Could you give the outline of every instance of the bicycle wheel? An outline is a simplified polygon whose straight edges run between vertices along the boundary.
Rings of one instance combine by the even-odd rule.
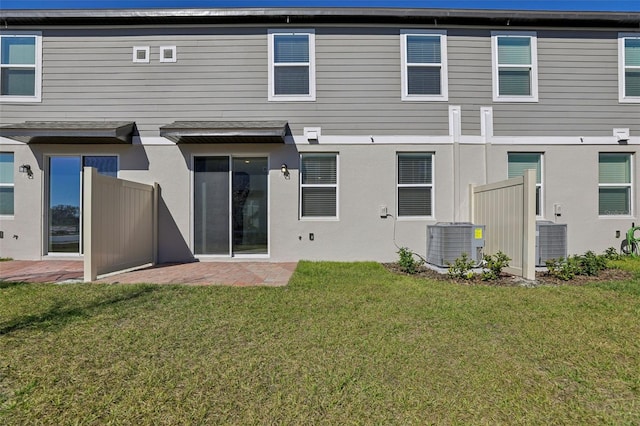
[[[621,246],[621,252],[627,255],[633,254],[637,255],[639,254],[638,245],[635,241],[630,242],[626,239],[622,241]]]

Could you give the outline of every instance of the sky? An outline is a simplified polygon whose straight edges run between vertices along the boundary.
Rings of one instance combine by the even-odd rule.
[[[0,9],[107,9],[130,8],[188,8],[277,7],[374,7],[480,9],[534,10],[577,11],[640,12],[640,0],[394,0],[240,0],[98,0],[0,0]]]

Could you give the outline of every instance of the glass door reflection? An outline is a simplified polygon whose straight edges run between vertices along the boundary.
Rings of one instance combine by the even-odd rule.
[[[268,254],[268,159],[264,157],[247,157],[207,156],[194,158],[194,254],[199,255],[231,255]]]
[[[267,158],[252,157],[233,158],[232,194],[233,254],[266,254],[268,250],[268,216],[267,212],[268,164]]]
[[[49,157],[49,176],[48,235],[48,252],[53,253],[80,253],[80,210],[81,158],[77,156],[66,156],[62,157]]]

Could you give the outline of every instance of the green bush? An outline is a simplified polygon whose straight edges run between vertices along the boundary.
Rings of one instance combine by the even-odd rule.
[[[398,264],[402,271],[409,274],[414,274],[417,272],[417,268],[423,264],[422,260],[417,261],[414,257],[414,253],[406,247],[401,247],[397,252],[399,256]]]
[[[446,262],[449,267],[448,274],[450,278],[471,279],[473,276],[472,268],[473,269],[475,265],[474,261],[470,259],[467,253],[462,253],[461,257],[456,258],[453,264]]]
[[[616,256],[618,256],[615,249],[611,248],[601,255],[597,255],[592,251],[588,251],[583,255],[578,255],[568,256],[567,258],[553,259],[546,261],[546,265],[548,270],[549,275],[553,276],[566,281],[572,279],[577,275],[592,276],[596,276],[608,267],[607,262],[613,256],[612,249]]]
[[[482,280],[493,280],[498,279],[501,275],[503,268],[508,267],[510,259],[507,255],[500,251],[499,251],[494,255],[484,255],[483,258],[485,262],[484,269],[482,273]]]
[[[619,260],[623,257],[621,255],[616,248],[612,247],[608,247],[603,255],[607,260]]]
[[[579,275],[596,276],[603,270],[607,268],[607,259],[602,255],[597,255],[592,251],[587,251],[584,255],[579,257],[580,269]]]
[[[566,258],[550,259],[545,262],[548,270],[549,275],[553,276],[562,280],[567,281],[575,277],[579,273],[580,269],[579,263],[575,256],[570,256]]]

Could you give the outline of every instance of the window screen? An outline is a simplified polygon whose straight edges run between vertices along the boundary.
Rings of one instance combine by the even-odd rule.
[[[36,96],[36,36],[20,36],[2,35],[0,38],[0,95],[5,96]]]
[[[14,215],[14,153],[0,153],[0,215]]]
[[[398,216],[432,216],[433,212],[433,155],[429,153],[404,153],[398,155]]]
[[[441,45],[439,36],[417,35],[407,35],[406,43],[407,49],[406,55],[407,59],[407,87],[409,95],[441,95]]]
[[[499,95],[524,96],[531,96],[531,70],[532,66],[531,47],[531,37],[498,37],[498,67]]]
[[[631,155],[622,153],[599,153],[599,215],[631,215],[631,190],[632,186],[631,173]]]
[[[630,97],[640,97],[640,38],[626,38],[624,41],[624,86],[625,96]]]
[[[272,91],[274,96],[312,96],[311,68],[312,66],[311,48],[311,39],[310,34],[273,34],[272,43]]]
[[[301,155],[301,217],[337,217],[337,154],[313,153]]]
[[[508,178],[518,177],[524,175],[525,170],[530,169],[536,170],[536,216],[542,216],[542,196],[543,192],[542,183],[542,153],[508,153]]]

